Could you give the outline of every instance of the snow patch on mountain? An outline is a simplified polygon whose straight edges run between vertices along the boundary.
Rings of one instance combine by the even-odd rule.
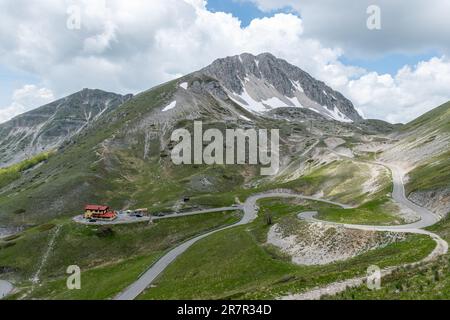
[[[169,105],[168,105],[162,109],[162,112],[165,112],[172,109],[176,107],[176,101],[171,102]]]
[[[244,89],[241,95],[234,95],[237,96],[237,99],[231,97],[232,100],[247,110],[253,112],[260,113],[266,111],[267,111],[267,109],[262,103],[257,101],[250,96],[246,89]]]

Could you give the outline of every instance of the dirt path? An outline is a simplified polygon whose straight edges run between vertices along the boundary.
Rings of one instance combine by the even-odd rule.
[[[47,249],[42,257],[41,262],[35,274],[31,280],[33,284],[38,284],[40,281],[40,277],[42,270],[46,263],[53,249],[55,242],[56,239],[60,231],[62,225],[58,225],[53,232],[48,244]]]

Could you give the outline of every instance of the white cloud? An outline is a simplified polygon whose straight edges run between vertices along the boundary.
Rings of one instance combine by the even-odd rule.
[[[405,66],[393,77],[390,75],[380,75],[374,72],[366,74],[358,79],[349,81],[348,85],[343,89],[351,100],[358,106],[362,108],[366,116],[373,118],[383,118],[391,122],[407,122],[432,109],[450,100],[450,61],[445,57],[433,58],[428,61],[422,62],[413,67],[409,66]]]
[[[247,52],[256,54],[268,51],[302,68],[314,76],[346,94],[367,116],[395,120],[408,120],[441,100],[450,99],[450,94],[437,88],[449,87],[444,68],[449,62],[444,58],[426,62],[416,68],[402,69],[395,77],[370,73],[360,68],[344,65],[338,60],[344,53],[348,54],[345,43],[331,43],[323,31],[328,30],[336,39],[340,39],[339,32],[346,30],[354,23],[349,7],[337,9],[337,16],[344,10],[347,16],[338,24],[334,24],[335,17],[326,9],[323,16],[317,15],[315,1],[281,0],[280,5],[292,3],[303,4],[302,18],[291,14],[278,14],[269,18],[255,19],[246,27],[241,27],[240,21],[230,14],[208,12],[204,0],[137,0],[131,1],[109,0],[105,9],[104,0],[47,0],[32,2],[25,0],[15,0],[13,6],[6,1],[0,2],[0,9],[4,18],[0,20],[0,64],[10,65],[35,75],[46,88],[50,88],[57,98],[72,93],[84,87],[97,88],[121,93],[138,92],[163,82],[202,68],[217,58]],[[81,8],[81,30],[66,29],[67,8],[75,3]],[[325,29],[318,31],[311,30],[311,21]],[[261,3],[265,2],[267,7],[274,6],[275,2],[268,0],[257,0]],[[434,74],[439,75],[439,83],[430,81]],[[359,36],[357,31],[348,35],[350,40]],[[422,85],[422,80],[437,84],[433,86]],[[425,76],[427,67],[430,74]],[[365,8],[363,14],[365,27]]]
[[[0,9],[8,18],[0,22],[0,63],[13,65],[39,76],[44,84],[60,96],[78,90],[83,87],[94,87],[123,93],[140,91],[183,74],[189,73],[207,65],[217,58],[244,52],[258,53],[269,51],[298,65],[328,81],[339,81],[341,69],[344,74],[354,70],[343,66],[323,68],[331,62],[338,64],[336,60],[341,53],[339,49],[324,48],[318,41],[303,37],[303,22],[296,15],[280,14],[270,18],[256,19],[246,28],[241,28],[240,21],[231,15],[219,12],[213,13],[206,10],[204,0],[169,0],[147,1],[142,0],[128,1],[112,0],[107,2],[108,8],[102,10],[101,0],[83,0],[77,2],[81,9],[81,30],[70,30],[66,28],[67,10],[72,1],[49,0],[31,3],[25,0],[16,0],[14,7],[7,5],[7,1],[0,3]],[[23,11],[14,10],[18,7],[28,8]]]
[[[4,122],[20,114],[53,101],[55,98],[51,90],[44,88],[39,88],[34,85],[26,85],[21,88],[14,91],[12,97],[12,101],[11,105],[0,109],[0,123]]]

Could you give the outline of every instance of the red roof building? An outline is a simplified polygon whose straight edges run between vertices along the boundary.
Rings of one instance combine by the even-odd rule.
[[[107,212],[107,213],[100,215],[99,219],[100,218],[101,219],[114,220],[117,216],[118,215],[114,212]],[[94,216],[95,218],[95,215]]]
[[[84,215],[85,219],[90,219],[109,220],[113,220],[117,218],[117,216],[116,212],[109,210],[111,209],[107,206],[99,205],[86,205],[85,207],[85,211]]]
[[[85,207],[85,211],[89,211],[104,212],[109,210],[109,208],[108,206],[96,205],[86,205]]]

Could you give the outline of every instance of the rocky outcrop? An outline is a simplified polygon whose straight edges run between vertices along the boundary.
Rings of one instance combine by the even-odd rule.
[[[261,54],[257,56],[246,53],[240,55],[217,60],[199,72],[217,79],[232,94],[239,96],[249,96],[253,100],[264,105],[269,109],[283,106],[287,107],[298,106],[313,110],[331,119],[347,122],[354,121],[361,121],[362,117],[358,113],[351,102],[340,93],[332,89],[324,83],[315,79],[309,74],[297,67],[268,53]]]

